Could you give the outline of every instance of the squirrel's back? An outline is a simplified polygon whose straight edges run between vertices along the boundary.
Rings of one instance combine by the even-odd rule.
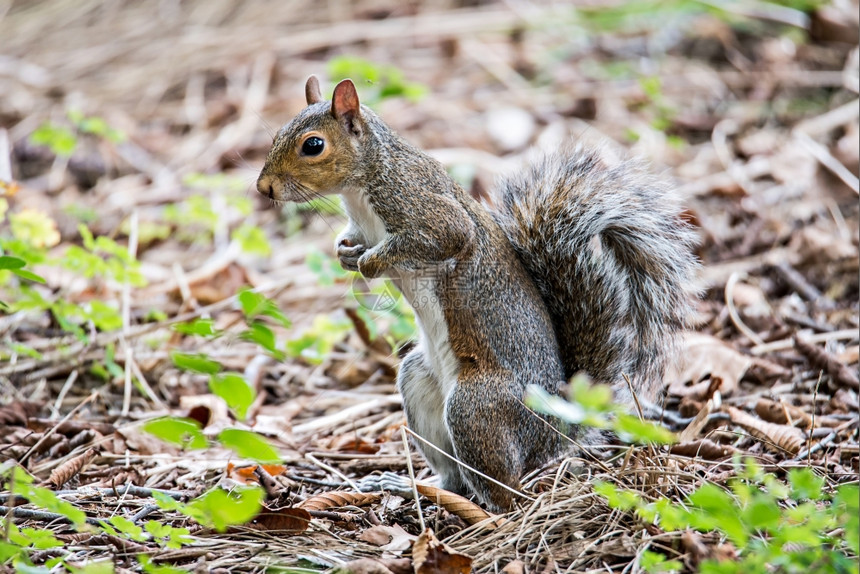
[[[536,284],[551,314],[567,378],[582,370],[597,382],[611,384],[622,401],[630,397],[624,377],[628,376],[637,393],[650,400],[660,386],[678,332],[688,324],[694,293],[694,275],[698,265],[690,249],[697,241],[694,231],[681,219],[679,209],[667,186],[648,174],[637,162],[627,161],[608,168],[596,153],[578,147],[545,156],[529,165],[524,171],[501,182],[495,192],[490,209]]]

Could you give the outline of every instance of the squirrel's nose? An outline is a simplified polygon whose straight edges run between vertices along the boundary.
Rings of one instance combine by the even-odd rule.
[[[269,198],[270,199],[274,199],[274,188],[271,177],[265,175],[261,175],[257,181],[257,189],[259,193]]]

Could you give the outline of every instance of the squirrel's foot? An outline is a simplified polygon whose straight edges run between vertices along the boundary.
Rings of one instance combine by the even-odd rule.
[[[339,242],[336,249],[337,254],[340,264],[346,270],[359,272],[358,263],[359,258],[365,253],[366,249],[363,245],[352,245],[350,241],[344,239]]]

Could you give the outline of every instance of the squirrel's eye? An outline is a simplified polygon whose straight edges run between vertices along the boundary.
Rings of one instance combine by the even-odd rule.
[[[324,140],[321,138],[313,136],[306,139],[302,145],[301,152],[307,156],[314,156],[318,155],[323,151],[325,144]]]

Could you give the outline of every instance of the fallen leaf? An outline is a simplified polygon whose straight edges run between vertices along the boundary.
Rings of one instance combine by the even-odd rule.
[[[492,518],[493,516],[476,504],[464,497],[446,490],[433,486],[421,483],[417,483],[416,488],[420,494],[435,502],[449,512],[458,516],[463,519],[466,523],[472,525]],[[491,531],[499,526],[498,521],[487,521],[486,528]]]
[[[378,501],[380,497],[380,493],[368,493],[344,491],[332,491],[313,496],[301,502],[298,506],[309,511],[318,511],[347,506],[360,506],[374,503]]]
[[[738,383],[752,363],[752,359],[744,355],[722,341],[710,335],[690,332],[684,334],[679,347],[679,361],[666,373],[666,380],[670,381],[668,392],[677,396],[704,395],[709,385],[708,377],[713,378],[718,377],[722,380],[721,393],[725,396],[730,395],[737,387]]]
[[[387,550],[393,552],[399,552],[408,549],[416,539],[416,537],[406,532],[400,525],[396,524],[392,526],[380,525],[371,527],[365,530],[358,535],[358,539],[373,545],[378,546],[383,550]]]
[[[289,531],[295,533],[303,532],[308,528],[311,517],[309,512],[303,508],[295,507],[287,507],[279,509],[269,509],[264,507],[252,521],[247,525],[255,530],[268,531]]]
[[[338,435],[329,442],[328,449],[339,452],[356,452],[362,454],[376,454],[379,450],[379,445],[374,444],[363,439],[352,433]]]
[[[469,574],[471,570],[472,558],[464,554],[457,552],[437,539],[432,531],[428,528],[418,536],[412,550],[412,554],[415,574]]]
[[[766,399],[760,398],[757,402],[755,409],[756,414],[762,419],[769,422],[780,424],[789,424],[795,426],[801,426],[807,429],[811,428],[812,424],[812,417],[800,408],[783,403],[779,403]]]
[[[55,488],[59,488],[70,480],[76,475],[98,455],[99,451],[95,448],[90,448],[85,452],[67,461],[56,468],[51,473],[48,482]]]
[[[780,425],[763,421],[739,409],[728,406],[725,410],[730,416],[733,423],[747,431],[753,436],[763,441],[766,445],[771,447],[775,446],[795,456],[800,450],[806,439],[805,433],[801,429],[786,425]]]
[[[672,445],[670,449],[671,454],[692,458],[702,458],[708,460],[718,460],[730,456],[739,451],[735,448],[729,445],[720,445],[708,439],[699,440]]]

